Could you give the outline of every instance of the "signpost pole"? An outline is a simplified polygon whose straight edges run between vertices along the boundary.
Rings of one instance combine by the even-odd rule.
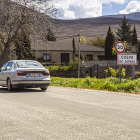
[[[133,81],[135,78],[135,65],[133,65]]]
[[[121,81],[121,65],[119,65],[119,71],[120,83]]]

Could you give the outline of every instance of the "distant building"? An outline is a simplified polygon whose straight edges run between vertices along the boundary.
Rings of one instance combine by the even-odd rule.
[[[73,50],[72,43],[65,43],[55,42],[52,44],[44,47],[42,46],[41,48],[41,46],[37,48],[31,49],[32,52],[35,57],[36,60],[39,60],[43,62],[52,63],[67,63],[73,60]],[[80,44],[80,49],[81,55],[82,55],[89,60],[104,60],[105,58],[105,50],[102,48],[89,45],[85,44]],[[76,43],[76,48],[75,57],[78,57],[78,46]]]

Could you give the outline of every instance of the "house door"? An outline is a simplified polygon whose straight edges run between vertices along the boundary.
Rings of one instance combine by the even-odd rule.
[[[61,63],[64,63],[68,64],[69,62],[69,53],[61,53]]]

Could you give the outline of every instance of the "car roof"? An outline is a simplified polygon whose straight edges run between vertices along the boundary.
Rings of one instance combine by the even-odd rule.
[[[7,62],[13,62],[24,61],[28,61],[26,62],[30,61],[33,61],[38,62],[34,60],[11,60]]]

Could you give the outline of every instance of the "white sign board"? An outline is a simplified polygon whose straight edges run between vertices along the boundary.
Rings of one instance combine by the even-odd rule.
[[[119,41],[115,44],[115,49],[117,53],[123,53],[125,49],[125,46],[123,42]]]
[[[117,54],[117,64],[120,65],[137,65],[137,54]]]

